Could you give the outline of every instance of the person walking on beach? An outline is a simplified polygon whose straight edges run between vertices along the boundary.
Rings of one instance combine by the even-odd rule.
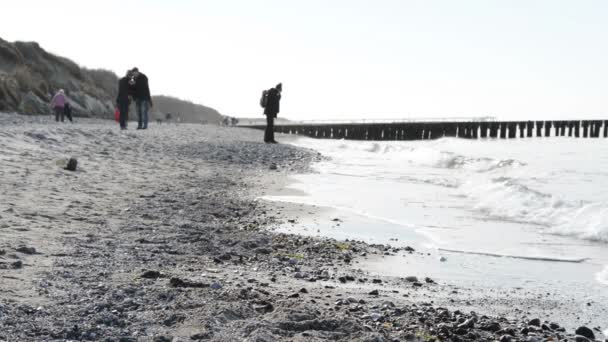
[[[265,98],[262,99],[264,110],[264,115],[266,115],[267,125],[265,130],[264,141],[266,143],[276,143],[274,136],[274,120],[277,116],[280,111],[280,104],[282,89],[282,83],[280,83],[274,87],[268,90],[263,95]]]
[[[153,107],[149,86],[148,77],[144,74],[140,72],[136,66],[132,71],[134,82],[134,94],[138,116],[138,125],[137,129],[147,129],[148,125],[148,112],[151,107]]]
[[[59,89],[59,90],[54,96],[52,99],[50,104],[54,111],[56,120],[58,122],[61,117],[61,122],[64,122],[64,108],[67,101],[66,98],[65,93],[63,89]]]
[[[72,108],[69,102],[70,101],[66,101],[64,106],[64,110],[63,112],[64,114],[71,123],[73,123],[72,112]]]
[[[130,70],[126,72],[124,77],[119,80],[118,87],[118,93],[116,101],[116,104],[120,114],[119,119],[120,126],[121,130],[127,129],[127,124],[129,107],[130,103],[130,87],[131,89],[130,81],[132,78],[131,72]]]

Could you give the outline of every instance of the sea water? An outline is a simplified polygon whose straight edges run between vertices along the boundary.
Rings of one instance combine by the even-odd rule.
[[[439,277],[479,281],[480,276],[497,284],[534,282],[577,279],[593,286],[591,292],[608,288],[608,139],[549,138],[500,140],[471,140],[448,138],[430,141],[357,141],[298,138],[291,144],[319,151],[326,159],[313,165],[314,173],[295,176],[291,188],[300,190],[305,196],[270,196],[269,200],[301,203],[333,208],[339,212],[367,217],[365,224],[343,224],[330,230],[319,230],[322,235],[360,239],[370,242],[397,244],[417,243],[442,255],[459,267],[425,266],[425,271]],[[386,273],[399,272],[399,267],[386,266]],[[571,287],[578,288],[581,284],[574,282]]]

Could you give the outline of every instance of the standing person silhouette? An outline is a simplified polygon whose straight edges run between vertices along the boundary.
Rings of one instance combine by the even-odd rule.
[[[266,115],[267,124],[264,138],[264,142],[269,143],[276,143],[274,136],[274,120],[277,116],[280,111],[280,104],[282,89],[282,83],[280,83],[273,88],[269,89],[266,93],[266,98],[264,110],[264,115]]]
[[[118,108],[120,113],[119,119],[121,131],[127,129],[127,124],[129,107],[130,103],[130,89],[131,87],[129,83],[131,79],[131,72],[132,71],[128,70],[125,76],[119,80],[118,87],[118,92],[116,102]]]
[[[142,73],[136,67],[131,70],[135,82],[134,87],[134,95],[138,116],[138,125],[137,129],[147,129],[148,125],[148,111],[153,106],[149,86],[148,77]]]
[[[60,89],[54,96],[51,101],[51,106],[53,109],[55,113],[55,118],[57,122],[61,119],[61,122],[64,122],[64,108],[67,101],[64,90]]]

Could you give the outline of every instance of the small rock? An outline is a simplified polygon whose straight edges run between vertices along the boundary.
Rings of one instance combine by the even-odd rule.
[[[419,279],[415,276],[409,276],[405,278],[406,281],[411,282],[417,282],[418,280]]]
[[[308,293],[308,290],[305,288],[303,288],[298,292],[306,294]]]
[[[201,333],[197,333],[190,336],[190,340],[206,340],[211,338],[212,337],[212,333],[210,332],[199,332]]]
[[[502,329],[499,323],[494,321],[492,322],[485,323],[480,326],[480,329],[485,331],[496,332]]]
[[[382,314],[374,312],[370,314],[370,318],[374,321],[378,321],[379,320],[383,317]]]
[[[214,290],[218,290],[222,288],[223,286],[218,282],[213,282],[210,286],[210,288]]]
[[[300,297],[299,293],[294,293],[290,295],[289,294],[288,298],[298,298]]]
[[[375,296],[379,295],[379,291],[377,290],[371,290],[373,291],[369,292],[369,295],[375,295]]]
[[[501,336],[499,341],[502,342],[511,342],[512,340],[512,336],[508,335],[503,335]]]
[[[151,279],[157,279],[161,277],[161,273],[157,271],[151,270],[147,270],[149,271],[145,271],[141,276],[142,278]]]
[[[276,164],[275,163],[271,163],[269,167],[270,170],[277,170],[278,168]]]
[[[373,278],[372,283],[377,284],[383,283],[382,282],[382,280],[380,279],[374,279]]]
[[[585,337],[580,335],[576,335],[574,340],[576,341],[574,342],[591,342],[591,340],[589,340],[589,339]]]
[[[428,277],[426,277],[425,280],[426,283],[430,284],[434,284],[435,282],[434,280]]]
[[[541,326],[541,322],[540,319],[536,318],[531,320],[528,322],[528,325],[533,326],[539,327]]]
[[[584,326],[582,326],[577,329],[576,328],[575,334],[578,335],[583,336],[589,339],[594,340],[595,340],[595,336],[592,330]]]
[[[33,247],[19,246],[21,247],[16,248],[15,250],[18,252],[25,254],[31,255],[36,254],[36,249]]]
[[[23,266],[23,264],[21,260],[17,260],[19,261],[16,261],[12,263],[11,262],[11,267],[14,269],[21,269]]]
[[[447,260],[447,258],[443,256],[442,255],[439,259],[440,262],[446,262]]]
[[[78,162],[77,159],[72,157],[72,158],[69,159],[65,168],[67,170],[72,171],[76,171]]]

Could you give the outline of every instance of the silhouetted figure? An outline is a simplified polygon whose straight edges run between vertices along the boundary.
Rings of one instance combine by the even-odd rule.
[[[119,80],[118,87],[118,93],[116,103],[120,113],[120,118],[119,120],[121,130],[127,129],[128,114],[130,102],[130,86],[129,82],[131,78],[131,73],[129,69],[124,77]]]
[[[265,92],[264,96],[266,97],[263,102],[264,104],[264,115],[266,115],[267,123],[264,139],[265,143],[277,143],[274,138],[274,120],[277,116],[280,111],[280,104],[282,89],[282,84],[280,83],[273,88],[272,88]]]
[[[72,112],[72,108],[69,102],[67,100],[65,103],[63,112],[65,116],[66,116],[69,121],[73,123]]]
[[[132,71],[134,82],[134,99],[135,99],[138,117],[138,125],[137,129],[147,129],[148,125],[148,111],[153,106],[149,86],[149,82],[147,76],[139,71],[138,68],[133,68]]]
[[[65,94],[63,89],[60,89],[54,96],[51,101],[51,106],[54,110],[55,116],[57,122],[61,119],[62,123],[64,120],[64,107],[67,101]]]

